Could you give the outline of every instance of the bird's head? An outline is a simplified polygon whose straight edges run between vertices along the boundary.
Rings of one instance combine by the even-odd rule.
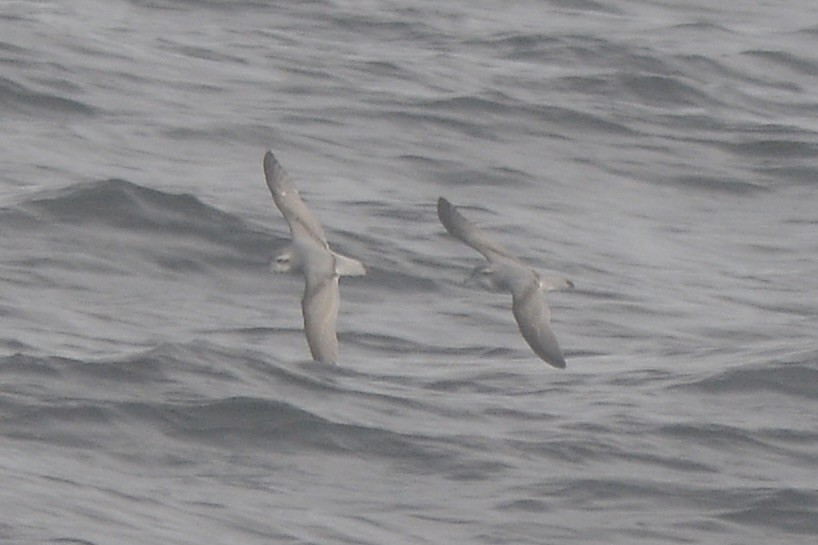
[[[273,256],[270,267],[274,272],[283,273],[297,271],[300,267],[300,261],[292,246],[288,246],[277,251]]]
[[[475,267],[470,275],[466,280],[466,284],[476,284],[488,291],[495,292],[502,291],[496,282],[495,271],[493,267],[489,264],[486,264]]]

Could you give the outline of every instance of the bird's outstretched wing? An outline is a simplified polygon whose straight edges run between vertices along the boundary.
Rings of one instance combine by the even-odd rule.
[[[302,300],[302,310],[306,337],[313,359],[323,363],[337,363],[339,352],[339,346],[336,331],[336,324],[339,312],[340,302],[338,275],[331,275],[315,283],[308,281]]]
[[[530,289],[518,294],[513,294],[513,303],[512,308],[514,316],[523,337],[535,353],[543,360],[554,367],[563,369],[567,366],[564,356],[554,333],[550,326],[550,312],[542,290],[537,286],[532,285]]]
[[[304,236],[309,236],[317,241],[326,248],[329,248],[323,228],[315,215],[307,208],[290,176],[276,159],[272,152],[267,151],[264,157],[263,165],[266,181],[275,203],[283,215],[289,226],[294,239]]]
[[[437,206],[438,215],[441,222],[449,233],[476,250],[490,261],[494,261],[497,255],[514,260],[518,260],[508,250],[488,237],[481,229],[467,220],[454,205],[444,198],[440,196]]]

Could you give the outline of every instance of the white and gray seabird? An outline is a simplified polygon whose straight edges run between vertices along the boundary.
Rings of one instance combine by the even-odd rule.
[[[466,219],[455,206],[441,196],[438,201],[438,216],[448,232],[479,252],[488,260],[488,264],[476,268],[473,275],[483,286],[494,291],[510,292],[512,296],[512,310],[523,337],[538,356],[548,364],[561,369],[566,367],[565,358],[550,325],[550,312],[544,296],[545,291],[574,288],[573,282],[563,277],[549,277],[541,278],[537,272],[524,264],[500,245],[488,238],[483,231]]]
[[[366,274],[366,270],[362,262],[335,253],[330,249],[320,222],[306,206],[290,177],[269,150],[264,157],[263,165],[266,180],[274,201],[289,225],[293,243],[275,256],[274,269],[282,272],[300,270],[304,275],[306,284],[302,300],[302,309],[305,332],[310,351],[314,360],[326,363],[335,363],[338,358],[339,349],[336,331],[336,323],[340,307],[339,278],[342,274],[358,276]]]

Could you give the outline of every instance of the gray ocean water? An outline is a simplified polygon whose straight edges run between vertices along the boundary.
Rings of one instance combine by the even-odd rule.
[[[45,0],[0,5],[0,542],[72,544],[456,544],[813,543],[818,531],[818,6],[812,0],[723,2],[696,0],[405,1]],[[365,261],[369,276],[342,280],[339,365],[310,362],[299,313],[303,279],[269,272],[270,257],[290,235],[264,184],[261,160],[266,149],[274,151],[324,225],[333,248]],[[480,256],[445,233],[434,206],[441,194],[542,274],[566,274],[578,288],[550,296],[554,327],[569,361],[566,371],[554,370],[535,357],[518,333],[507,296],[484,293],[463,281]]]

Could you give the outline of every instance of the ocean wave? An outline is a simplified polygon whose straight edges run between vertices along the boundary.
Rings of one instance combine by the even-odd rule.
[[[38,233],[53,240],[54,244],[68,236],[70,246],[81,249],[80,255],[106,257],[116,244],[123,260],[129,255],[148,260],[170,270],[192,270],[209,265],[258,267],[267,263],[276,238],[240,218],[207,205],[192,195],[167,193],[118,179],[109,179],[96,182],[81,184],[35,196],[20,204],[0,211],[0,225],[10,233]],[[42,258],[52,261],[57,253]],[[74,255],[72,268],[80,258]]]
[[[307,366],[296,370],[266,357],[200,345],[166,345],[132,356],[94,360],[16,355],[0,358],[0,375],[7,384],[15,384],[2,403],[5,437],[85,448],[103,448],[109,429],[131,430],[136,437],[145,426],[162,433],[167,441],[293,452],[304,450],[383,457],[409,463],[417,468],[440,463],[461,467],[455,459],[460,449],[441,436],[384,428],[366,416],[372,409],[423,413],[432,407],[404,397],[373,391],[366,381],[359,384],[349,372],[325,366]],[[342,413],[335,408],[339,402],[360,408]],[[60,395],[43,394],[47,390]]]
[[[764,64],[768,64],[775,68],[783,68],[801,75],[814,76],[818,71],[818,62],[812,59],[790,52],[770,50],[749,50],[742,53],[743,55],[760,63]]]
[[[789,533],[812,535],[818,534],[818,519],[814,516],[814,511],[818,503],[818,493],[811,489],[782,488],[760,488],[744,490],[740,497],[734,499],[735,508],[721,511],[718,515],[719,518],[736,523],[755,526],[764,526]]]
[[[49,221],[72,225],[97,224],[134,230],[160,231],[164,233],[195,234],[218,240],[234,232],[249,231],[249,227],[241,220],[204,204],[191,194],[172,194],[142,186],[120,179],[109,179],[96,182],[71,186],[59,191],[54,195],[30,200],[26,208],[36,212]]]
[[[37,115],[51,117],[56,114],[71,115],[92,116],[98,113],[96,108],[80,101],[55,94],[36,90],[17,82],[0,77],[0,110],[5,110],[7,114],[21,113],[28,116]]]
[[[570,133],[579,130],[591,130],[620,135],[629,135],[638,134],[635,130],[604,115],[578,108],[518,100],[502,93],[494,93],[488,96],[461,96],[420,102],[410,109],[392,113],[396,116],[401,115],[409,119],[415,117],[447,123],[466,128],[477,136],[488,130],[487,120],[505,124],[516,121],[518,130],[528,127],[537,134],[541,134],[546,126],[549,132],[558,133],[557,128]],[[488,139],[493,138],[489,133],[482,136]]]
[[[714,394],[743,393],[762,393],[767,392],[816,400],[816,391],[814,385],[818,383],[818,369],[805,363],[801,364],[795,363],[764,366],[765,367],[751,366],[730,369],[683,386],[696,391]]]
[[[745,179],[732,176],[728,176],[722,177],[690,174],[676,175],[669,181],[674,186],[711,192],[721,192],[741,195],[759,192],[765,192],[770,189],[761,183],[749,181]]]
[[[712,98],[682,77],[653,74],[625,74],[617,77],[618,84],[622,86],[625,93],[642,104],[649,104],[660,105],[665,108],[693,106],[703,107],[707,104],[716,102]]]

